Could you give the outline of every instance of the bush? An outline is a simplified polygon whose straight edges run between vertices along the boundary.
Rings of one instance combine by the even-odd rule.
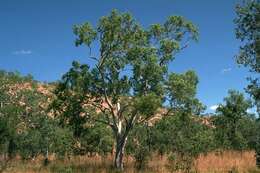
[[[257,131],[256,142],[255,150],[256,154],[256,165],[259,169],[260,167],[260,120],[258,120],[257,123],[258,127]]]
[[[170,163],[169,167],[174,170],[190,171],[193,164],[194,159],[199,156],[199,154],[208,152],[214,148],[214,137],[213,132],[211,128],[204,125],[195,120],[200,117],[192,116],[182,113],[171,117],[165,117],[163,120],[156,124],[155,128],[157,132],[155,134],[154,149],[158,149],[160,151],[164,150],[169,156],[169,163]],[[156,134],[161,134],[161,138],[156,138]]]
[[[147,126],[147,124],[145,125],[140,125],[134,128],[133,132],[131,133],[129,137],[129,141],[127,145],[127,153],[133,156],[135,160],[135,167],[138,169],[143,169],[147,165],[149,158],[151,155],[151,127]]]

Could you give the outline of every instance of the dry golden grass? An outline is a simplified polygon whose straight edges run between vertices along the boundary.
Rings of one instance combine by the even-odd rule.
[[[196,160],[195,164],[196,170],[197,170],[202,173],[217,172],[225,173],[233,169],[233,170],[237,170],[238,172],[245,173],[255,169],[255,160],[254,153],[253,151],[239,152],[230,151],[226,151],[222,153],[220,152],[214,152],[210,153],[205,156],[201,156]]]
[[[49,166],[43,167],[40,159],[34,161],[30,161],[24,162],[20,160],[13,161],[10,166],[5,172],[8,173],[39,173],[37,172],[46,173],[109,173],[113,173],[115,172],[112,168],[111,164],[113,159],[112,156],[108,156],[105,158],[98,156],[93,157],[81,156],[77,156],[69,160],[59,161],[54,159]],[[212,152],[206,155],[201,155],[195,162],[194,168],[195,172],[204,173],[227,173],[233,171],[232,173],[249,173],[247,172],[256,173],[260,173],[260,170],[256,171],[254,153],[253,151],[238,152],[230,151],[221,152]],[[168,163],[166,157],[159,157],[154,155],[145,169],[138,171],[134,168],[134,160],[130,157],[125,157],[125,173],[134,173],[138,172],[147,173],[168,173],[172,172],[166,167]]]

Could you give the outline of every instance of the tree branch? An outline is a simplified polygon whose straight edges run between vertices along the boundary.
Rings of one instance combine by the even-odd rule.
[[[103,83],[103,87],[105,100],[110,109],[111,115],[112,113],[113,122],[116,127],[117,128],[118,128],[117,125],[116,120],[116,116],[114,111],[114,107],[113,107],[112,103],[110,103],[107,93],[105,85],[105,79],[102,71],[101,71],[99,66],[97,66],[97,68],[99,71],[100,72]]]

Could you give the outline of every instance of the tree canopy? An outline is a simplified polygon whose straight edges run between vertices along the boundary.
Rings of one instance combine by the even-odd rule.
[[[95,28],[89,22],[79,25],[75,25],[73,30],[76,36],[75,46],[84,45],[91,49],[93,43],[98,44],[100,54],[96,57],[90,56],[95,62],[95,66],[91,67],[85,64],[83,65],[77,62],[73,62],[72,67],[63,77],[56,92],[57,97],[56,106],[62,108],[66,107],[63,113],[69,122],[75,125],[75,130],[81,127],[85,121],[97,121],[105,124],[112,128],[116,143],[116,148],[115,167],[122,168],[122,162],[124,149],[127,139],[129,133],[135,124],[144,123],[159,112],[162,113],[166,104],[170,111],[174,101],[183,99],[171,90],[175,88],[174,75],[168,71],[169,64],[174,59],[176,54],[185,48],[190,40],[198,40],[198,32],[196,28],[192,23],[180,16],[171,16],[162,24],[154,24],[145,29],[128,13],[123,13],[113,10],[109,15],[101,18]],[[179,83],[180,87],[188,85],[185,90],[193,92],[193,84],[183,83],[180,78]],[[187,73],[187,78],[193,79],[196,85],[197,80],[192,73]],[[79,116],[84,114],[86,116]]]

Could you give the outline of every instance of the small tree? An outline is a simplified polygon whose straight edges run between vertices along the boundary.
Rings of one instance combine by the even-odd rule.
[[[132,133],[130,133],[128,143],[126,147],[126,150],[128,154],[132,155],[135,160],[135,167],[138,169],[143,169],[147,165],[149,158],[150,155],[151,157],[152,147],[152,142],[151,144],[152,139],[152,135],[151,130],[152,132],[153,127],[149,126],[147,122],[146,124],[142,124],[134,127],[134,128],[132,131]]]
[[[162,108],[167,96],[166,88],[166,84],[169,78],[168,65],[175,58],[175,54],[179,52],[187,46],[188,40],[196,40],[198,34],[196,29],[192,23],[179,16],[170,16],[163,25],[157,24],[152,25],[145,30],[127,13],[120,13],[114,10],[110,15],[102,17],[99,21],[97,27],[93,28],[89,23],[74,26],[74,32],[76,36],[76,46],[85,45],[90,48],[93,43],[97,43],[99,50],[98,56],[89,55],[94,62],[94,66],[90,68],[88,65],[81,65],[75,61],[69,72],[64,75],[56,92],[57,97],[56,106],[59,107],[64,116],[70,123],[74,122],[75,128],[81,128],[85,122],[85,118],[92,121],[92,120],[104,123],[112,129],[116,146],[116,150],[114,164],[116,168],[123,169],[123,157],[125,147],[129,133],[136,124],[144,123],[158,112],[159,108]],[[72,108],[76,102],[81,105],[79,109]]]
[[[215,119],[214,122],[215,127],[216,125],[216,130],[217,138],[219,141],[219,145],[220,145],[225,148],[225,147],[240,150],[247,148],[247,143],[246,139],[238,128],[241,123],[245,117],[246,118],[250,116],[247,112],[248,109],[251,108],[251,103],[250,101],[245,99],[242,93],[237,92],[239,91],[230,90],[228,93],[229,94],[228,96],[224,98],[225,104],[220,104],[216,111],[218,115]]]
[[[205,153],[211,149],[212,149],[214,140],[212,131],[211,127],[206,126],[200,121],[201,117],[199,116],[201,112],[205,109],[203,105],[195,98],[196,93],[196,89],[198,81],[197,77],[193,71],[189,71],[183,74],[172,74],[169,81],[170,85],[168,92],[170,93],[170,100],[171,107],[175,110],[169,114],[160,121],[156,123],[152,132],[152,142],[153,148],[161,154],[167,153],[169,156],[170,168],[176,171],[179,170],[189,172],[192,167],[194,159],[200,155],[198,154]]]
[[[201,153],[206,153],[214,148],[214,140],[213,129],[201,123],[198,116],[189,114],[186,112],[180,112],[172,116],[166,117],[155,125],[152,138],[152,144],[154,149],[160,152],[160,154],[166,154],[169,156],[170,168],[175,171],[181,170],[184,171],[189,172],[193,165],[195,157],[196,159]]]

